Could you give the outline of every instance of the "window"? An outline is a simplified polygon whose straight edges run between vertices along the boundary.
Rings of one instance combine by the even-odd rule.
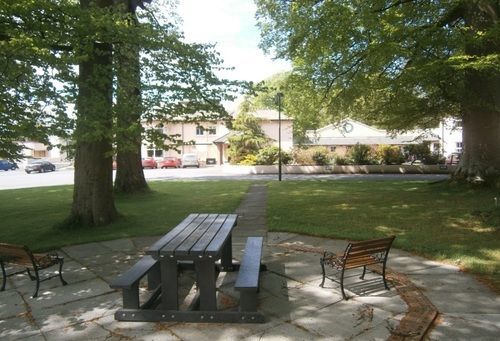
[[[147,152],[147,157],[163,157],[163,152],[165,151],[158,149],[148,149]]]
[[[201,136],[204,135],[204,128],[201,126],[197,126],[196,129],[196,134],[197,136]]]
[[[331,152],[335,152],[336,150],[336,146],[331,146],[330,149]]]
[[[458,152],[462,152],[463,147],[463,143],[461,142],[456,142],[456,151]]]
[[[208,127],[207,130],[208,131],[208,135],[216,135],[216,127],[214,126],[210,126],[212,127]]]

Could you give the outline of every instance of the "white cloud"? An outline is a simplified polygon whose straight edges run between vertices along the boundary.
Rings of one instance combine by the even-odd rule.
[[[285,61],[273,61],[271,57],[264,54],[258,47],[260,37],[254,17],[256,8],[252,0],[180,0],[178,12],[183,21],[183,29],[186,39],[191,42],[210,43],[216,44],[216,48],[220,53],[227,67],[235,67],[234,71],[224,72],[223,76],[228,78],[258,82],[278,72],[290,69],[290,64]]]

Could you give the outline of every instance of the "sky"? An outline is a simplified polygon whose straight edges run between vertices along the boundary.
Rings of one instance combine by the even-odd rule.
[[[260,34],[256,24],[255,15],[256,7],[253,0],[179,0],[178,13],[183,22],[181,26],[188,42],[211,43],[216,43],[216,49],[221,55],[225,62],[225,66],[236,68],[228,74],[222,75],[230,79],[234,79],[259,82],[277,73],[290,69],[290,64],[282,60],[273,60],[271,56],[265,54],[258,46],[260,39]]]

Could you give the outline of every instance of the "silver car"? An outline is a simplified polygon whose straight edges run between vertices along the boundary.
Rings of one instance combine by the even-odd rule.
[[[190,167],[195,167],[199,168],[199,163],[198,158],[196,154],[183,154],[182,156],[181,163],[183,168]]]

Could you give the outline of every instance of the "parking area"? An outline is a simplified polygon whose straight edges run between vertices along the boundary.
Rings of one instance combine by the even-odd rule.
[[[278,174],[251,174],[251,167],[244,167],[226,165],[222,166],[214,166],[195,168],[144,169],[145,178],[149,181],[176,180],[248,180],[265,181],[278,179]],[[67,167],[57,168],[56,171],[47,173],[35,173],[27,174],[21,169],[5,172],[0,172],[0,190],[50,186],[65,185],[73,184],[74,178],[74,173],[73,168]],[[406,181],[410,180],[439,181],[449,178],[449,174],[283,174],[282,178],[284,181],[289,180],[350,180],[354,179],[359,180],[388,180],[395,181],[402,180]]]

